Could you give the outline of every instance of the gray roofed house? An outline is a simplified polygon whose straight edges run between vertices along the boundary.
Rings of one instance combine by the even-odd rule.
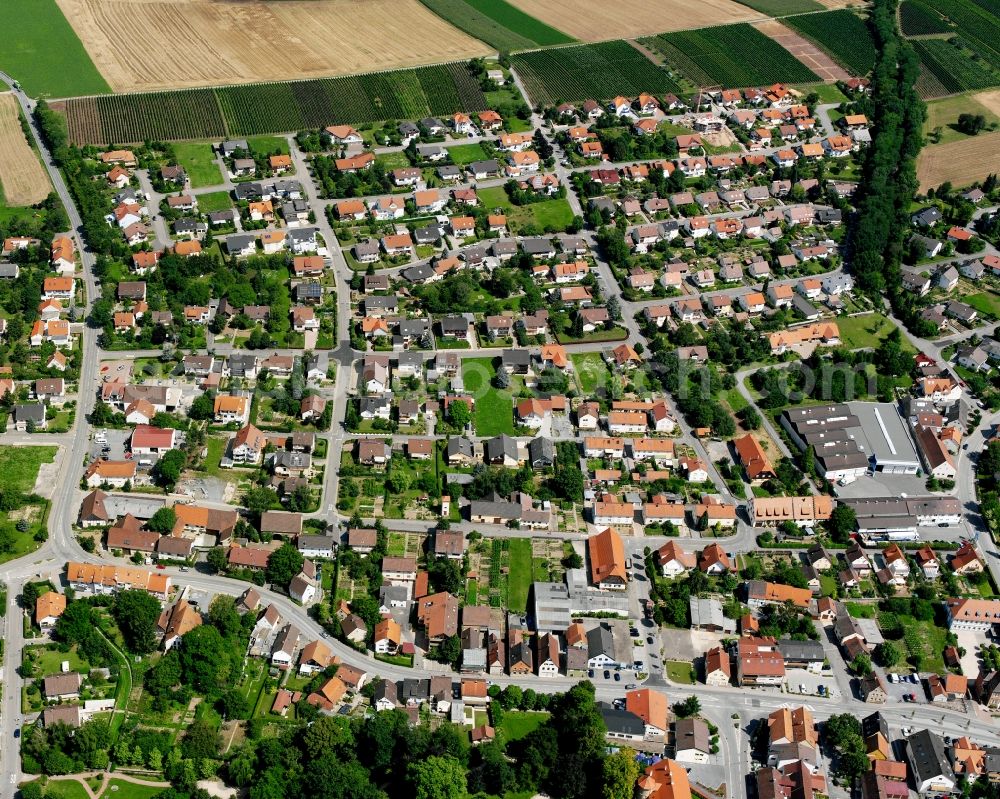
[[[232,208],[228,208],[210,212],[206,215],[211,225],[218,225],[233,224],[237,214],[236,210]]]
[[[234,139],[221,142],[218,149],[221,154],[226,157],[232,156],[235,152],[240,151],[249,152],[250,148],[246,139]]]
[[[505,237],[497,239],[492,243],[491,248],[493,256],[502,259],[510,258],[517,254],[518,245],[515,239]]]
[[[592,667],[602,667],[616,663],[613,631],[608,623],[600,622],[599,624],[587,632],[588,656],[588,664]]]
[[[271,186],[271,190],[277,197],[294,199],[302,197],[302,186],[299,181],[292,179],[276,180]]]
[[[234,194],[237,201],[254,201],[262,199],[264,195],[264,188],[262,184],[258,182],[247,182],[245,183],[239,183],[234,190]]]
[[[420,131],[419,127],[411,121],[401,121],[397,127],[398,131],[402,137],[407,138],[419,135]]]
[[[422,376],[424,360],[424,354],[417,350],[407,350],[400,353],[397,363],[396,371],[398,375],[403,376],[415,375]]]
[[[470,163],[466,167],[467,172],[477,178],[482,178],[492,176],[498,174],[500,170],[499,162],[495,159],[487,159]]]
[[[439,135],[447,131],[448,129],[444,122],[437,118],[432,116],[428,116],[419,120],[419,126],[423,128],[431,135]]]
[[[430,696],[430,680],[426,678],[406,678],[400,682],[399,698],[400,702],[408,705],[418,705],[428,700]]]
[[[919,794],[940,793],[950,793],[955,787],[955,776],[946,754],[945,747],[941,737],[925,728],[916,732],[904,739],[906,744],[906,755],[916,789]]]
[[[372,239],[357,242],[353,247],[353,252],[356,259],[362,263],[368,263],[379,259],[380,251],[380,246],[378,242]]]
[[[20,404],[14,405],[14,411],[15,427],[20,431],[26,430],[29,422],[38,429],[44,429],[46,425],[46,410],[44,405],[40,403],[33,403],[29,404]]]
[[[415,229],[413,233],[416,244],[432,244],[436,242],[440,239],[442,234],[440,226],[432,223]]]
[[[445,149],[438,144],[429,143],[427,144],[418,144],[415,149],[419,157],[425,161],[437,161],[447,156]]]
[[[674,728],[675,738],[674,750],[678,760],[683,761],[700,760],[700,755],[707,755],[711,753],[711,747],[709,729],[707,724],[704,720],[696,718],[685,718],[676,720]]]
[[[227,252],[231,255],[237,255],[254,252],[256,248],[257,239],[255,235],[249,234],[235,234],[226,238],[225,242]]]
[[[622,708],[617,708],[604,702],[598,702],[598,707],[607,729],[607,736],[610,738],[632,740],[642,740],[645,735],[645,722],[640,717],[629,711]]]
[[[692,596],[689,599],[689,608],[691,619],[691,628],[696,629],[722,632],[727,633],[735,632],[735,621],[726,617],[723,612],[722,604],[717,598]]]
[[[942,215],[938,208],[931,206],[914,213],[911,217],[911,222],[915,225],[926,227],[931,227],[942,220]]]
[[[299,471],[304,471],[311,468],[311,455],[306,453],[279,451],[272,453],[269,463],[274,469],[276,473]]]
[[[401,338],[408,339],[418,339],[430,332],[430,320],[426,318],[419,318],[415,319],[404,319],[399,322],[398,332]]]
[[[470,268],[478,268],[483,264],[488,254],[488,250],[486,244],[478,244],[468,247],[460,252],[460,256]]]
[[[453,437],[448,440],[446,451],[446,457],[450,460],[454,457],[469,459],[473,459],[473,444],[470,439],[463,437]]]
[[[816,219],[818,223],[827,225],[830,224],[840,224],[842,221],[842,212],[840,209],[832,208],[821,208],[816,210]]]
[[[536,237],[522,239],[521,244],[522,249],[525,253],[534,257],[545,258],[550,258],[555,256],[556,250],[553,244],[549,239],[542,237]]]
[[[535,437],[529,442],[528,447],[529,460],[533,468],[545,468],[551,466],[554,462],[554,445],[551,439],[543,437]]]
[[[406,280],[412,283],[422,283],[435,277],[437,272],[428,264],[424,263],[408,267],[402,271],[401,276]]]
[[[464,337],[468,334],[469,320],[464,316],[445,316],[440,320],[441,331],[443,336],[454,337]]]
[[[363,289],[365,293],[381,291],[388,291],[390,287],[389,276],[382,274],[377,274],[373,275],[365,275],[363,282]]]
[[[530,352],[526,349],[516,348],[514,349],[503,349],[501,358],[502,366],[514,373],[523,374],[527,373],[530,368],[531,358]]]
[[[234,352],[229,356],[228,365],[231,376],[239,378],[254,378],[258,370],[258,361],[257,356],[252,353],[246,353]]]
[[[809,640],[801,641],[790,639],[780,639],[777,643],[777,647],[783,658],[787,667],[805,667],[821,665],[826,658],[822,642]]]
[[[20,272],[19,265],[15,263],[8,263],[0,263],[0,279],[7,279],[12,280],[17,278]]]
[[[375,296],[367,297],[363,300],[365,316],[377,316],[386,313],[393,313],[397,310],[398,304],[395,294],[386,296]]]
[[[442,165],[437,168],[437,174],[439,178],[446,181],[459,180],[461,179],[461,171],[460,167],[453,165]]]
[[[334,537],[322,535],[302,534],[296,538],[296,546],[299,552],[306,557],[317,558],[332,558],[335,545]]]
[[[287,237],[288,245],[293,252],[302,252],[310,250],[315,250],[317,246],[317,237],[318,229],[311,227],[305,228],[292,228],[287,230]]]
[[[174,234],[178,236],[187,236],[193,238],[200,238],[206,234],[208,229],[207,223],[186,218],[177,220],[172,225]]]
[[[316,304],[322,301],[323,291],[321,284],[314,281],[307,281],[295,285],[294,292],[296,301],[311,304]]]
[[[518,464],[518,459],[517,444],[516,440],[504,434],[486,441],[484,446],[485,454],[485,460],[491,464],[511,465],[512,466]]]

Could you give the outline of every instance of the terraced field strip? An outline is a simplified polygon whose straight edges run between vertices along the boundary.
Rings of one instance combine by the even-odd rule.
[[[443,117],[459,111],[474,112],[487,108],[486,98],[466,62],[454,62],[430,67],[299,82],[254,84],[153,93],[143,93],[66,100],[64,105],[71,142],[78,144],[120,144],[140,142],[146,139],[175,140],[215,139],[228,135],[249,136],[291,132],[338,123],[363,124],[389,119],[415,119],[430,114]]]
[[[790,53],[803,64],[826,82],[847,81],[851,75],[838,64],[825,52],[812,42],[777,20],[771,20],[754,24],[754,28],[770,38]]]
[[[843,9],[813,14],[798,15],[786,18],[783,22],[816,43],[836,61],[854,74],[864,76],[871,71],[875,63],[876,51],[873,38],[865,20],[852,10]]]
[[[28,206],[39,202],[47,196],[51,189],[48,176],[35,152],[30,146],[21,127],[19,104],[11,92],[0,93],[0,183],[7,206]]]
[[[806,83],[817,81],[820,77],[777,42],[749,24],[742,23],[694,30],[671,32],[640,40],[642,44],[659,53],[673,66],[699,86],[743,87],[764,85],[777,82]]]

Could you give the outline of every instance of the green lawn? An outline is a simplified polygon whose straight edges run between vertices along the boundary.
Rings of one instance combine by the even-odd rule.
[[[837,583],[835,578],[829,575],[820,575],[821,589],[821,596],[831,597],[835,595],[837,588]]]
[[[479,188],[477,192],[484,206],[489,209],[500,209],[507,216],[508,226],[515,235],[527,226],[534,226],[543,231],[562,231],[573,221],[573,213],[566,199],[554,199],[523,206],[514,206],[503,187],[490,187],[488,188]]]
[[[959,115],[965,113],[983,116],[988,124],[1000,122],[1000,118],[979,102],[973,96],[966,94],[961,94],[955,96],[932,101],[927,103],[926,107],[927,111],[923,130],[925,137],[937,130],[941,137],[934,143],[946,143],[970,138],[956,128]]]
[[[390,170],[398,168],[408,168],[410,164],[409,160],[404,152],[392,152],[379,155],[377,160],[385,169]]]
[[[0,469],[5,487],[23,493],[30,493],[33,489],[40,465],[44,463],[52,463],[57,450],[56,446],[34,446],[12,447],[0,447]]]
[[[692,663],[685,661],[664,661],[668,679],[674,683],[683,684],[694,684],[694,680],[692,677]]]
[[[502,434],[514,435],[512,394],[508,391],[495,388],[491,382],[496,372],[491,358],[469,358],[462,361],[462,371],[465,388],[474,397],[474,409],[473,420],[477,435],[490,437]]]
[[[509,539],[509,543],[508,603],[511,610],[522,613],[526,610],[528,595],[532,579],[532,566],[531,539],[527,538]]]
[[[995,317],[1000,317],[1000,297],[991,292],[981,292],[976,294],[964,296],[961,300],[974,308],[982,314],[986,314]]]
[[[276,136],[257,136],[255,137],[248,137],[247,141],[251,151],[255,155],[265,155],[272,154],[276,152],[283,154],[290,154],[288,141],[284,137]]]
[[[726,392],[724,396],[730,408],[734,414],[738,414],[749,405],[748,401],[742,395],[736,387]]]
[[[875,348],[881,340],[887,336],[895,326],[890,320],[883,316],[874,314],[860,316],[838,318],[836,321],[840,331],[840,336],[844,346],[849,349]],[[914,351],[912,345],[904,338],[902,343],[903,349],[910,352]]]
[[[209,213],[215,211],[224,210],[233,207],[233,202],[230,194],[226,191],[218,191],[204,194],[198,195],[198,209],[203,213]]]
[[[504,742],[508,743],[514,741],[521,740],[536,729],[548,719],[550,714],[545,712],[507,711],[504,715],[499,727],[499,732]]]
[[[478,161],[487,159],[487,154],[480,143],[475,143],[459,145],[446,148],[452,160],[456,165],[463,166]]]
[[[39,675],[44,676],[60,673],[62,661],[69,661],[70,670],[86,673],[91,669],[89,663],[80,656],[75,646],[65,653],[61,652],[54,648],[42,647],[30,647],[25,649],[36,655],[35,661]]]
[[[221,172],[215,159],[215,154],[210,143],[204,142],[175,142],[173,146],[179,164],[185,168],[190,179],[192,188],[199,188],[221,184],[223,179]],[[208,210],[218,210],[216,207]]]
[[[794,87],[805,95],[812,93],[816,93],[819,97],[822,104],[838,104],[849,101],[848,99],[835,84],[815,83],[811,84],[802,84]]]
[[[574,353],[570,355],[577,381],[583,393],[587,395],[593,394],[597,389],[606,386],[610,373],[600,353],[594,352],[587,353]]]
[[[165,789],[161,786],[153,785],[142,785],[118,779],[111,779],[102,795],[105,797],[114,797],[114,799],[150,799],[160,793]]]
[[[46,785],[44,791],[45,796],[51,799],[90,799],[87,791],[79,781],[71,778],[65,779],[50,779]]]
[[[5,33],[0,53],[0,68],[20,82],[26,93],[36,97],[64,97],[80,95],[111,93],[111,89],[95,66],[80,40],[64,16],[55,0],[5,0],[3,11]]]
[[[877,610],[876,605],[854,602],[846,602],[845,605],[851,617],[870,619],[875,617]]]

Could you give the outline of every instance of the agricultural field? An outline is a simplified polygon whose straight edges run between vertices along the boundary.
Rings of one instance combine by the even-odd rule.
[[[183,142],[174,145],[174,150],[179,164],[186,170],[190,180],[192,188],[198,188],[217,185],[222,182],[222,176],[211,143],[207,142]]]
[[[641,53],[625,41],[610,41],[597,44],[575,46],[517,54],[512,57],[512,62],[528,92],[532,103],[555,103],[561,101],[582,101],[587,99],[608,100],[619,94],[634,96],[643,92],[658,93],[679,93],[679,88],[665,70],[654,64]]]
[[[852,10],[842,9],[827,12],[790,17],[782,21],[815,42],[838,62],[854,74],[862,76],[868,74],[875,64],[876,51],[873,39],[865,21]]]
[[[699,86],[748,87],[780,82],[791,83],[817,81],[818,76],[775,41],[749,25],[744,23],[695,30],[667,33],[641,40],[642,44],[659,53],[673,66]]]
[[[956,26],[955,29],[968,46],[994,67],[1000,69],[1000,4],[993,0],[928,0],[924,0],[925,4],[945,17]]]
[[[596,42],[616,38],[630,38],[659,32],[745,21],[759,18],[759,13],[744,5],[728,0],[662,0],[656,3],[650,3],[643,0],[620,0],[612,3],[605,0],[508,0],[514,5],[537,19],[570,36],[583,41]]]
[[[927,70],[948,94],[965,91],[983,89],[1000,84],[1000,73],[984,60],[974,60],[972,51],[963,49],[959,43],[953,40],[937,39],[919,39],[911,42],[919,57],[922,68]]]
[[[953,141],[964,140],[969,137],[958,129],[957,122],[960,115],[964,113],[983,116],[987,125],[1000,124],[1000,91],[995,90],[972,95],[960,95],[931,101],[926,104],[926,117],[924,127],[924,133],[927,144],[943,144]]]
[[[13,93],[8,92],[0,94],[0,188],[5,202],[12,206],[30,206],[46,198],[51,188],[48,176],[41,163],[37,154],[30,146],[21,126],[20,107]]]
[[[337,123],[365,124],[388,119],[418,118],[427,114],[446,115],[462,110],[471,112],[486,109],[485,97],[466,63],[455,62],[431,67],[291,83],[273,83],[68,100],[65,105],[71,142],[81,144],[134,143],[150,138],[170,140],[215,139],[230,135],[250,136],[294,131]]]
[[[902,33],[907,36],[916,36],[940,34],[950,32],[951,28],[938,12],[918,0],[905,0],[900,7],[900,18]]]
[[[520,9],[503,0],[420,0],[432,11],[456,27],[502,52],[545,46],[572,43],[574,39],[532,17]]]
[[[416,0],[328,0],[312,3],[273,3],[232,0],[180,0],[170,3],[148,3],[137,0],[108,3],[101,0],[57,0],[95,63],[115,92],[145,91],[321,77],[412,66],[487,55],[490,49],[437,16]]]
[[[831,89],[840,94],[832,83],[836,81],[845,81],[850,78],[850,74],[812,41],[791,29],[778,20],[773,19],[754,24],[754,28],[770,38],[786,50],[828,84],[815,84],[816,86]],[[847,99],[841,95],[835,102],[841,102]]]
[[[79,38],[54,0],[5,0],[3,8],[4,17],[7,21],[0,53],[0,69],[17,79],[25,92],[36,97],[61,97],[73,95],[108,93],[110,88],[95,66]]]
[[[779,17],[791,14],[806,13],[824,10],[824,6],[814,0],[739,0],[740,3],[768,16]]]
[[[997,172],[997,154],[1000,150],[1000,132],[985,134],[948,143],[926,146],[922,148],[917,161],[917,174],[920,184],[920,191],[924,192],[929,188],[936,187],[947,181],[952,183],[956,188],[967,186],[985,179],[989,174]]]

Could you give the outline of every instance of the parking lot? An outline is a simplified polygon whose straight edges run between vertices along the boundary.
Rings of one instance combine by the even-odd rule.
[[[837,699],[841,697],[841,692],[831,672],[816,673],[803,669],[788,669],[786,673],[787,683],[787,693],[812,697],[822,697],[821,687],[825,690],[828,697],[832,699]]]
[[[130,435],[130,430],[105,429],[96,430],[91,441],[90,455],[91,459],[97,459],[105,456],[110,460],[120,461],[125,459],[126,444]]]
[[[894,702],[911,704],[928,702],[924,685],[917,675],[910,675],[899,675],[894,677],[900,682],[891,682],[889,676],[885,674],[885,683],[890,702]]]

